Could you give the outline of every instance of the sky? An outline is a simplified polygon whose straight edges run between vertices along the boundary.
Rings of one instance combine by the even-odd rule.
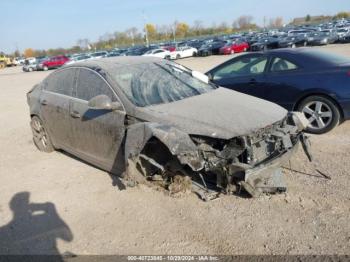
[[[333,15],[340,11],[350,11],[350,0],[293,0],[289,1],[281,0],[198,0],[91,0],[0,0],[1,19],[0,26],[0,52],[11,53],[18,49],[22,51],[26,48],[43,49],[62,47],[66,48],[75,45],[80,38],[87,38],[91,41],[97,41],[100,36],[117,31],[121,31],[134,26],[141,29],[145,22],[156,24],[170,24],[176,20],[190,24],[197,20],[202,21],[204,25],[218,24],[224,22],[230,24],[238,17],[242,15],[253,15],[255,24],[262,25],[264,17],[271,18],[282,16],[285,22],[290,22],[292,18],[309,15]]]

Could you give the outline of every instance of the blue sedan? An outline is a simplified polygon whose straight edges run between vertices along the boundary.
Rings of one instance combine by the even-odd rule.
[[[300,48],[298,49],[283,49],[247,54],[236,57],[210,70],[207,74],[211,81],[220,86],[224,87],[274,102],[290,110],[303,112],[309,122],[308,132],[317,134],[321,134],[329,131],[344,121],[350,119],[350,58],[336,55],[324,52],[311,48]]]

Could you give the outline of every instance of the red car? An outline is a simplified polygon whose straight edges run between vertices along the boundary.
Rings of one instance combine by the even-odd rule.
[[[173,52],[176,51],[176,47],[174,46],[164,46],[163,49],[169,51],[169,52]]]
[[[219,53],[222,54],[231,54],[235,53],[244,52],[248,50],[249,48],[249,44],[243,41],[239,40],[235,40],[235,41],[230,42],[226,44],[226,45],[221,48],[220,47]]]
[[[69,61],[69,58],[65,56],[61,55],[59,56],[55,56],[50,58],[42,63],[42,67],[45,71],[49,69],[56,68],[63,66],[65,63]]]

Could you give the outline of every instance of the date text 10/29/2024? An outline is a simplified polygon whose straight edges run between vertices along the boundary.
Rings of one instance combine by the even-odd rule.
[[[173,255],[175,256],[168,255],[164,256],[160,255],[151,256],[153,255],[147,255],[145,256],[127,256],[127,260],[130,261],[217,261],[220,259],[216,256],[199,255],[195,256],[179,256]]]

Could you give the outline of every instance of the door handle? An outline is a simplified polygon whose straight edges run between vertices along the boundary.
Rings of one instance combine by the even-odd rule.
[[[255,85],[257,83],[256,79],[253,78],[249,80],[249,84],[251,85]]]
[[[76,111],[74,111],[70,113],[71,117],[76,118],[80,118],[80,113]]]
[[[47,100],[41,100],[40,104],[41,102],[41,105],[47,105],[48,104]]]

